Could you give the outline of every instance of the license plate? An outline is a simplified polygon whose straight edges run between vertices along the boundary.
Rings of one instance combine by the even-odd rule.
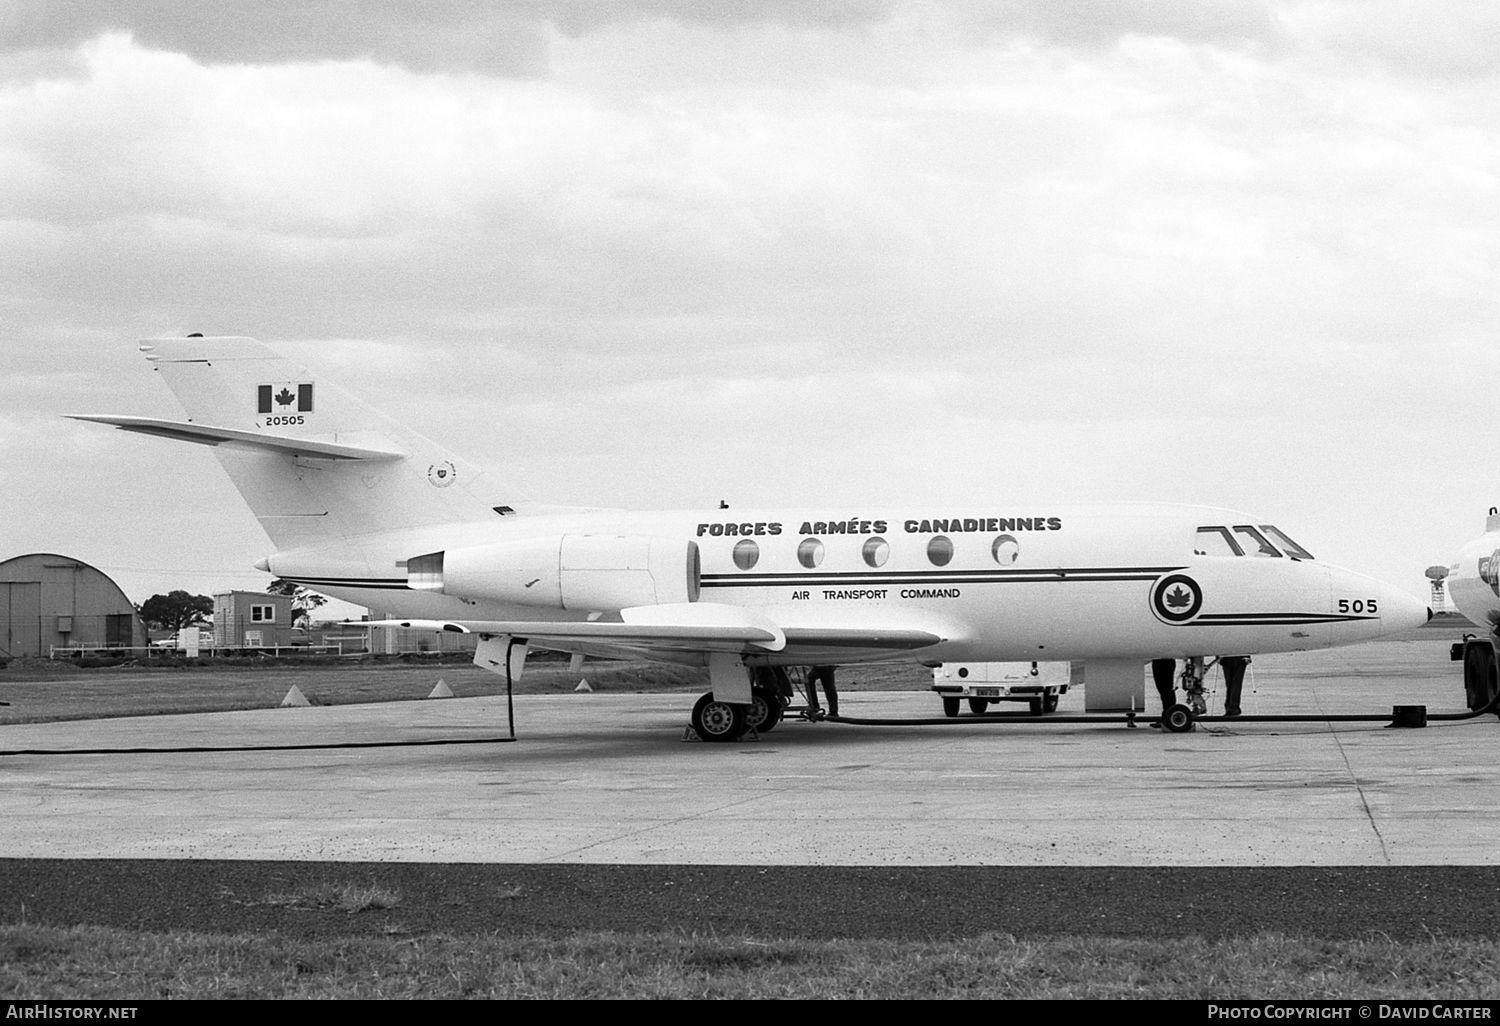
[[[1001,689],[997,688],[976,688],[972,690],[975,697],[986,698],[996,698],[1001,697]]]

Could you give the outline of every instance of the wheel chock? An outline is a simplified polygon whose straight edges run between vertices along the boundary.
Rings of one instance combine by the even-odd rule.
[[[1400,705],[1393,706],[1392,721],[1391,726],[1397,728],[1423,728],[1427,726],[1427,711],[1425,705]]]

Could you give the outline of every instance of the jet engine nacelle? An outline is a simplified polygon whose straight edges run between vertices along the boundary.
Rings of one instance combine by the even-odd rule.
[[[529,538],[451,549],[412,558],[407,561],[408,587],[465,598],[572,610],[611,611],[632,607],[698,601],[700,578],[700,556],[695,542],[640,535],[568,534],[559,536]]]

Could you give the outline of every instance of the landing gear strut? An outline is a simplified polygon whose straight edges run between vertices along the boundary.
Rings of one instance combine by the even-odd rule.
[[[1200,716],[1208,712],[1207,691],[1204,682],[1210,664],[1206,665],[1202,656],[1195,656],[1185,659],[1180,679],[1181,686],[1184,693],[1185,703],[1193,715]]]

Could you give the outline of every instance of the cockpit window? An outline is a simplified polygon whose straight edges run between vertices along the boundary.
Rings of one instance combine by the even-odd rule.
[[[1197,531],[1195,550],[1195,554],[1215,556],[1242,556],[1244,552],[1225,526],[1200,526]]]
[[[1273,525],[1261,525],[1261,529],[1277,543],[1285,554],[1295,560],[1314,560],[1314,556]]]
[[[1281,558],[1282,554],[1261,532],[1251,525],[1235,525],[1233,530],[1246,554],[1256,557]]]

